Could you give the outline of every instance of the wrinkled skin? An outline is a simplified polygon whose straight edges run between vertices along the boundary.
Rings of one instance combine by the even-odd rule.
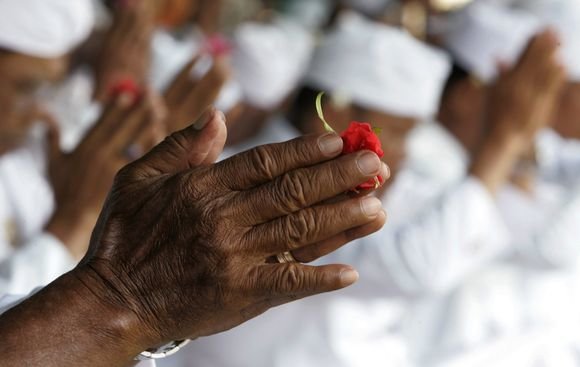
[[[3,365],[77,366],[80,360],[85,367],[117,367],[135,365],[134,357],[144,350],[170,341],[213,334],[240,324],[278,305],[305,297],[346,287],[357,281],[358,273],[348,265],[308,266],[298,263],[273,263],[268,261],[273,255],[289,250],[307,250],[299,260],[308,261],[333,251],[350,241],[379,230],[385,222],[385,214],[378,199],[369,197],[347,198],[343,192],[377,175],[388,175],[375,153],[363,152],[341,157],[342,141],[336,134],[306,136],[290,142],[260,147],[215,165],[226,139],[224,116],[213,109],[206,113],[205,128],[198,124],[173,135],[140,160],[122,169],[117,176],[92,237],[90,248],[80,265],[0,317],[0,349]]]
[[[129,310],[136,318],[151,345],[166,341],[210,335],[235,326],[275,306],[304,297],[345,287],[353,283],[358,275],[347,265],[311,267],[300,264],[270,264],[267,259],[286,250],[306,250],[302,256],[321,256],[336,249],[349,241],[374,232],[384,224],[385,216],[376,198],[350,198],[327,204],[322,203],[379,174],[388,174],[374,153],[363,152],[334,159],[342,150],[342,142],[337,135],[310,136],[285,143],[257,148],[212,166],[225,142],[225,125],[219,113],[209,111],[209,124],[199,133],[193,127],[173,135],[141,160],[123,169],[119,174],[93,235],[89,252],[81,264],[79,276],[91,289],[107,289],[100,302]],[[361,173],[361,157],[367,157],[366,173]],[[321,148],[329,139],[333,141],[324,153]]]

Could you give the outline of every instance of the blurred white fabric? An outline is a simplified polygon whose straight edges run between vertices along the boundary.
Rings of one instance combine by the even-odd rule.
[[[408,329],[414,344],[411,350],[418,365],[433,366],[574,366],[580,362],[577,355],[580,339],[580,315],[576,312],[580,305],[578,279],[579,248],[580,229],[577,224],[580,213],[580,184],[570,188],[549,180],[541,173],[532,197],[511,186],[506,186],[496,198],[501,220],[510,231],[511,245],[487,260],[486,266],[474,267],[461,278],[456,289],[419,301],[414,308],[415,319]],[[446,168],[450,155],[448,139],[438,138],[444,131],[434,134],[427,131],[417,136],[411,158],[431,163],[431,170],[437,173],[440,166],[445,177],[452,172]],[[424,147],[435,144],[439,141],[439,153],[433,148]],[[446,254],[450,250],[438,248]],[[458,167],[454,160],[450,165]]]
[[[243,24],[235,31],[232,61],[236,79],[242,88],[244,100],[251,105],[266,110],[274,109],[294,90],[306,72],[314,46],[314,39],[311,33],[296,22],[277,16],[271,23],[249,23]]]
[[[316,51],[305,81],[308,86],[322,90],[360,105],[398,116],[418,118],[425,118],[434,114],[437,109],[443,86],[450,69],[450,60],[444,52],[430,47],[416,40],[404,31],[366,20],[355,13],[348,12],[341,15],[338,27],[327,36]]]
[[[92,29],[94,22],[94,8],[91,0],[6,0],[0,0],[0,48],[11,50],[23,54],[39,57],[50,58],[62,56],[70,51],[87,37]]]
[[[28,145],[0,157],[0,295],[8,293],[17,294],[27,294],[35,288],[47,284],[74,267],[76,263],[62,243],[49,234],[43,233],[43,229],[52,214],[54,207],[54,201],[51,187],[45,175],[46,170],[43,148],[34,140]]]

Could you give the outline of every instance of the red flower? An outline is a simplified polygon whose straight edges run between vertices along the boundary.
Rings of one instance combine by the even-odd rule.
[[[385,155],[382,149],[381,142],[369,123],[354,122],[353,120],[345,131],[341,134],[344,144],[342,154],[349,154],[363,150],[368,150],[376,153],[381,158]],[[372,179],[360,185],[355,189],[360,190],[366,190],[375,189],[377,186],[377,179],[380,185],[385,181],[380,175],[376,179]]]
[[[204,51],[215,57],[226,56],[230,54],[232,50],[232,45],[228,39],[221,35],[217,34],[208,38],[205,43]]]
[[[353,121],[345,131],[340,135],[344,143],[342,154],[349,154],[364,150],[368,150],[377,154],[381,159],[384,155],[380,140],[376,134],[381,132],[378,128],[376,133],[369,123],[364,123]],[[371,190],[376,189],[385,182],[383,177],[378,176],[356,187],[353,191],[357,192],[360,190]],[[321,92],[316,99],[316,109],[319,117],[323,123],[326,131],[335,132],[333,128],[325,120],[322,108],[322,98],[325,93]]]
[[[140,87],[135,83],[133,79],[129,78],[124,78],[126,79],[121,79],[114,84],[110,90],[110,94],[113,98],[117,98],[119,96],[123,94],[127,94],[134,98],[135,104],[142,96],[142,91]]]

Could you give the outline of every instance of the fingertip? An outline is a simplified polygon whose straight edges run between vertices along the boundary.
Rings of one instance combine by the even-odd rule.
[[[374,177],[379,174],[383,167],[383,163],[380,159],[374,152],[368,151],[364,151],[359,154],[356,162],[359,170],[362,175]]]
[[[353,268],[349,266],[341,270],[339,277],[340,279],[340,284],[342,288],[347,287],[352,285],[356,283],[360,277],[358,272]]]
[[[383,162],[382,165],[381,171],[381,175],[385,181],[389,180],[391,177],[391,172],[390,168],[387,164]]]
[[[204,130],[207,125],[213,120],[217,112],[217,111],[214,106],[210,106],[209,108],[204,111],[197,121],[192,124],[192,126],[195,130],[199,131]]]
[[[343,141],[338,134],[332,132],[326,133],[318,137],[317,143],[319,148],[323,155],[330,158],[335,157],[342,153],[343,147]]]
[[[384,227],[388,220],[388,216],[385,210],[382,210],[378,215],[375,221],[377,225],[377,228],[375,232],[378,231]]]
[[[369,219],[377,218],[383,210],[382,206],[382,202],[377,198],[372,196],[367,196],[361,200],[361,210]]]

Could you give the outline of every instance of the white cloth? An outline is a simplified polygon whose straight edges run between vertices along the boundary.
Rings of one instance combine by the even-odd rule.
[[[538,136],[537,141],[538,161],[543,178],[553,182],[557,182],[569,186],[573,186],[580,182],[580,141],[575,139],[566,139],[562,137],[555,131],[549,129],[541,132]]]
[[[509,230],[511,241],[505,251],[476,272],[460,280],[459,287],[446,294],[421,300],[413,307],[414,322],[409,332],[414,343],[413,354],[418,365],[439,366],[575,366],[579,361],[574,358],[579,343],[580,317],[576,311],[580,302],[576,266],[580,253],[578,242],[580,235],[576,220],[580,217],[580,191],[541,179],[536,186],[534,196],[528,196],[508,185],[501,191],[496,201],[502,221]],[[416,143],[423,161],[431,163],[430,171],[439,172],[437,162],[448,164],[445,140],[441,140],[442,154],[434,154],[434,149],[424,149],[425,144]],[[448,177],[449,170],[442,173]]]
[[[58,123],[60,129],[61,147],[64,152],[69,152],[75,149],[82,140],[86,134],[99,118],[103,108],[100,104],[93,101],[94,87],[93,74],[86,69],[81,68],[71,73],[66,79],[56,85],[49,88],[46,91],[41,97],[43,106],[52,114]]]
[[[34,142],[15,151],[0,157],[0,295],[5,293],[26,294],[35,288],[47,284],[72,268],[76,263],[61,242],[52,236],[43,232],[43,228],[50,217],[54,208],[54,201],[52,191],[44,173],[44,160],[41,148]]]
[[[515,64],[526,47],[532,36],[540,30],[541,24],[537,18],[526,12],[504,6],[495,5],[484,1],[477,1],[456,14],[450,17],[446,32],[443,36],[445,47],[449,49],[458,64],[484,82],[492,82],[497,76],[500,62],[510,66]]]
[[[69,52],[89,35],[94,23],[94,12],[93,5],[91,0],[6,0],[0,0],[0,48],[6,49],[28,55],[47,58],[59,57]]]
[[[442,90],[450,69],[450,61],[445,53],[421,43],[404,31],[367,20],[352,12],[346,12],[341,15],[336,29],[326,36],[315,53],[305,81],[306,85],[332,94],[361,106],[378,110],[388,114],[414,118],[430,118],[437,110]]]
[[[236,80],[240,83],[245,101],[251,105],[266,110],[271,110],[278,106],[296,87],[306,72],[314,46],[314,39],[310,32],[294,21],[277,16],[271,23],[249,23],[243,24],[235,31],[234,40],[234,48],[232,59]]]

